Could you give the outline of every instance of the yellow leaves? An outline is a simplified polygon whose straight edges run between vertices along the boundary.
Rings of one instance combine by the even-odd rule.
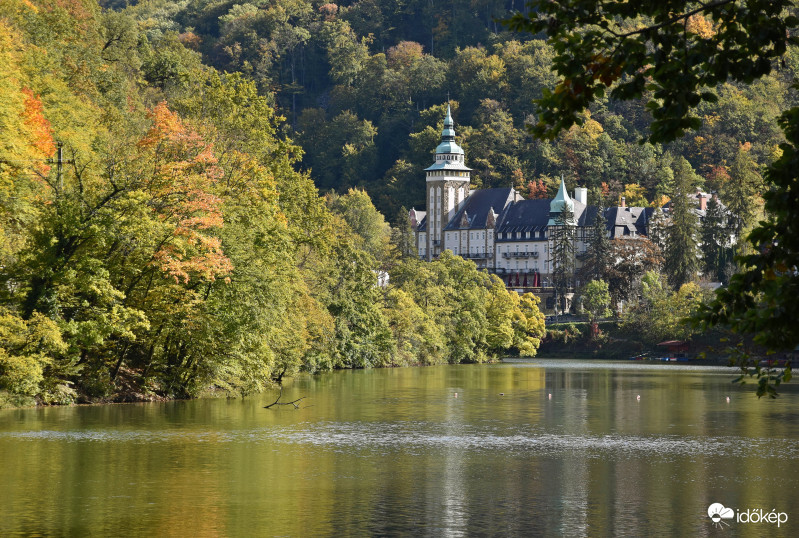
[[[780,148],[779,144],[774,144],[768,148],[769,152],[770,159],[772,162],[777,160],[781,158],[783,154],[783,150]]]
[[[646,200],[645,195],[646,189],[640,185],[635,183],[631,183],[626,185],[624,191],[619,198],[619,206],[621,203],[621,196],[625,197],[625,202],[628,207],[646,207],[650,203]]]
[[[687,32],[697,35],[703,39],[710,39],[715,36],[716,32],[712,23],[707,20],[702,14],[695,14],[687,19],[685,28]]]
[[[4,308],[0,308],[0,387],[19,394],[36,395],[40,390],[40,384],[43,380],[44,367],[52,362],[52,354],[65,352],[68,348],[62,339],[61,332],[55,322],[39,313],[34,313],[30,320],[24,320]]]
[[[664,195],[660,195],[658,199],[657,197],[650,205],[652,207],[662,207],[670,201],[669,197]]]

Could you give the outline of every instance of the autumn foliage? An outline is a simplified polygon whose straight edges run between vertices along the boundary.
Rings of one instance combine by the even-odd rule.
[[[162,270],[177,281],[188,283],[192,275],[205,280],[212,280],[229,275],[233,269],[230,259],[224,254],[220,240],[212,233],[223,225],[222,199],[215,194],[216,185],[222,174],[211,144],[204,141],[199,134],[187,128],[178,115],[170,110],[165,102],[160,102],[148,115],[154,124],[138,145],[153,164],[153,173],[147,184],[151,198],[149,205],[158,218],[169,226],[172,237],[164,242],[153,257]]]

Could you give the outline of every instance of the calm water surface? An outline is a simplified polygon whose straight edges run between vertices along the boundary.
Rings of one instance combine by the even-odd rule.
[[[537,360],[482,366],[456,366],[341,372],[297,379],[285,391],[283,401],[304,396],[301,407],[261,408],[275,399],[275,393],[244,399],[0,411],[0,535],[160,536],[489,535],[562,535],[799,536],[799,393],[790,385],[778,401],[756,400],[752,385],[733,386],[731,369],[631,363]],[[706,511],[715,501],[735,510],[774,509],[790,517],[784,525],[742,523],[729,519],[723,530],[715,528]]]

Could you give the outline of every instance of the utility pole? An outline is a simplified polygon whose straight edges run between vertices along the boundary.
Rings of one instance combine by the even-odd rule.
[[[56,164],[56,195],[59,196],[63,191],[63,165],[74,163],[74,160],[63,160],[63,142],[59,141],[57,143],[57,156],[55,160],[49,158],[46,162],[50,164]]]

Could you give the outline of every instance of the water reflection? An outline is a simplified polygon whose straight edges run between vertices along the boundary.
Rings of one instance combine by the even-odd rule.
[[[416,533],[431,535],[520,534],[581,536],[603,534],[710,535],[707,507],[712,501],[743,508],[777,508],[793,517],[780,529],[754,529],[770,534],[795,535],[799,518],[799,474],[790,462],[799,455],[796,395],[788,391],[780,401],[758,401],[748,388],[730,385],[731,373],[723,369],[559,361],[535,361],[515,364],[344,372],[296,380],[283,397],[306,397],[305,409],[262,410],[274,397],[116,406],[0,411],[0,507],[0,535],[72,534],[129,535],[390,535]],[[730,535],[748,534],[740,527],[728,529]]]

